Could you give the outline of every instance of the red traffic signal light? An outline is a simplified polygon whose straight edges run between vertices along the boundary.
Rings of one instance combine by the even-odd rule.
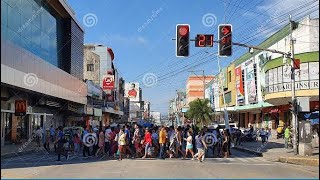
[[[185,57],[189,56],[189,43],[190,29],[190,25],[186,24],[178,24],[176,27],[176,56],[179,57]]]
[[[219,56],[231,56],[232,54],[232,25],[230,24],[220,24],[218,29],[219,35],[219,48],[218,46],[219,52]]]

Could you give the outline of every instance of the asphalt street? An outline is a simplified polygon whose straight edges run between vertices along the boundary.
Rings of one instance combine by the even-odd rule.
[[[122,161],[112,160],[105,157],[94,157],[84,158],[80,156],[70,156],[69,161],[62,157],[60,162],[56,162],[57,156],[54,154],[50,154],[43,152],[37,152],[30,154],[1,160],[1,177],[4,178],[319,178],[319,170],[315,167],[306,167],[275,162],[269,162],[261,157],[257,157],[253,155],[233,150],[233,155],[229,158],[208,158],[203,162],[193,161],[189,159],[185,160],[179,159],[168,159],[164,160],[152,159],[125,159]]]

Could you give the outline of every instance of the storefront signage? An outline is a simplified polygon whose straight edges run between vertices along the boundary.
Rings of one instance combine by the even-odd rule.
[[[92,81],[87,81],[88,95],[89,96],[94,96],[100,98],[102,98],[102,92],[101,88],[96,86]]]
[[[319,62],[311,62],[307,63],[303,63],[300,65],[300,69],[295,70],[295,89],[297,90],[318,89],[319,89]],[[275,68],[270,70],[266,72],[266,87],[265,89],[266,93],[273,93],[287,91],[291,91],[291,72],[290,67],[282,66],[281,67]]]
[[[93,107],[91,106],[87,106],[86,110],[86,114],[89,115],[93,115]]]
[[[235,69],[236,79],[236,83],[237,97],[237,101],[238,105],[243,105],[245,103],[244,98],[244,90],[242,78],[242,72],[241,67],[239,67]]]
[[[25,100],[15,100],[15,116],[25,116],[27,111],[27,101]]]
[[[103,79],[103,90],[109,90],[109,91],[114,89],[114,75],[105,75]]]
[[[98,117],[102,116],[102,110],[97,108],[94,108],[94,116],[100,116]]]

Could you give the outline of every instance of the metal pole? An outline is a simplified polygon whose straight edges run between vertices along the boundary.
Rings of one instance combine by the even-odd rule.
[[[290,45],[291,55],[291,87],[292,93],[291,91],[292,97],[292,103],[294,110],[296,105],[295,102],[294,104],[296,98],[295,91],[295,78],[294,59],[294,42],[292,32],[293,34],[293,26],[292,17],[290,13],[289,17],[290,29],[290,41],[291,47]],[[297,155],[298,153],[298,139],[297,135],[298,131],[298,121],[296,112],[293,111],[292,114],[293,135],[293,147],[294,155]]]
[[[226,129],[229,129],[229,119],[227,110],[226,105],[224,89],[224,85],[221,86],[223,98],[224,110],[224,117],[225,125]],[[222,73],[221,68],[220,61],[220,57],[218,54],[218,64],[219,72]]]
[[[203,98],[205,101],[205,72],[203,69],[202,73],[203,71]]]

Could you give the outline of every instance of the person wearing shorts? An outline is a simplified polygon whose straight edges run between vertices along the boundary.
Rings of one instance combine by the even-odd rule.
[[[193,144],[192,145],[193,139],[190,131],[188,131],[187,134],[188,137],[184,139],[187,143],[186,146],[186,152],[184,158],[186,158],[188,154],[188,152],[190,152],[192,156],[192,160],[194,160]]]

